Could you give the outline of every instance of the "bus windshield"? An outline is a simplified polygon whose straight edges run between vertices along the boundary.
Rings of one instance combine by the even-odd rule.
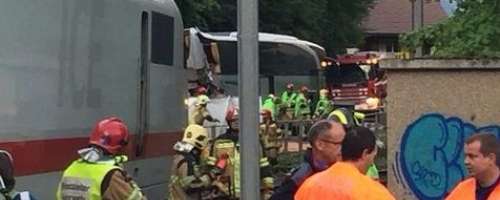
[[[333,66],[328,68],[325,72],[326,80],[328,85],[334,85],[349,84],[362,83],[367,81],[365,73],[359,66],[355,64],[350,64],[352,65]]]

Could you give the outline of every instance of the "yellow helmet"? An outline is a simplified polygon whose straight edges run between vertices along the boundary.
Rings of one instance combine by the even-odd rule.
[[[207,130],[203,127],[199,125],[195,124],[190,124],[186,129],[183,136],[182,141],[190,144],[194,146],[199,149],[202,149],[206,147],[208,143],[208,134]]]
[[[199,95],[197,98],[196,106],[197,105],[206,105],[210,100],[208,96],[204,95]]]

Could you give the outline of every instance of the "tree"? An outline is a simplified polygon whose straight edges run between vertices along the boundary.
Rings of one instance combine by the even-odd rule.
[[[341,51],[347,47],[357,46],[362,40],[361,20],[368,14],[368,10],[374,0],[259,0],[259,28],[261,32],[267,32],[291,35],[299,38],[317,43],[325,47],[328,52],[332,53]],[[194,25],[205,31],[235,31],[237,27],[237,0],[205,0],[201,2],[193,0],[177,0],[185,21],[185,26],[188,27]]]
[[[500,40],[497,39],[500,35],[500,4],[499,0],[469,0],[458,2],[458,8],[452,17],[442,22],[401,36],[401,45],[413,51],[418,46],[431,47],[431,55],[435,57],[452,58],[458,57],[463,58],[500,58]]]

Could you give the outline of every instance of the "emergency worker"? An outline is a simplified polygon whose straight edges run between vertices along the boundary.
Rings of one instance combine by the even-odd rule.
[[[211,182],[211,176],[201,162],[201,154],[207,146],[208,142],[208,134],[206,129],[199,125],[193,124],[187,127],[184,133],[182,140],[175,143],[173,148],[176,153],[174,157],[171,174],[171,180],[169,188],[170,200],[189,200],[202,199],[203,195],[208,193]]]
[[[226,132],[215,139],[210,150],[210,155],[208,159],[208,165],[212,167],[212,171],[217,175],[216,180],[212,183],[220,190],[218,195],[220,199],[239,199],[240,195],[240,163],[239,140],[239,110],[235,107],[230,107],[226,114],[226,120],[229,127]],[[263,151],[260,150],[261,157],[260,161],[261,193],[262,199],[268,199],[272,191],[273,184],[272,169],[267,158],[262,155]]]
[[[129,133],[126,125],[121,119],[114,117],[110,117],[97,122],[90,135],[89,146],[78,151],[80,158],[72,162],[71,164],[64,172],[57,191],[56,199],[60,200],[67,199],[78,199],[99,200],[103,199],[116,200],[133,200],[146,199],[137,184],[128,175],[123,167],[123,163],[127,161],[127,157],[123,155],[119,155],[127,145],[129,140]]]
[[[208,96],[204,95],[201,95],[197,97],[197,101],[196,102],[195,107],[192,112],[189,116],[189,124],[195,124],[203,126],[204,121],[206,120],[212,122],[219,122],[219,120],[215,118],[212,117],[208,111],[207,106],[210,100]]]
[[[9,152],[0,149],[0,191],[1,195],[0,196],[0,200],[35,200],[35,198],[27,191],[20,192],[15,190],[15,182],[14,173],[13,158]]]
[[[354,127],[349,130],[342,142],[341,151],[342,161],[337,162],[327,169],[312,176],[303,183],[295,195],[295,200],[329,199],[344,200],[395,200],[393,196],[384,186],[365,175],[370,165],[372,165],[375,157],[377,153],[376,138],[373,132],[364,127]]]
[[[272,117],[272,112],[267,109],[263,109],[261,112],[262,119],[262,123],[260,125],[259,134],[262,145],[264,149],[265,155],[268,159],[271,165],[277,164],[277,159],[279,151],[282,145],[281,141],[283,137],[281,129],[277,125]]]
[[[342,124],[347,128],[359,127],[366,116],[362,113],[353,111],[349,109],[345,108],[339,108],[337,109],[336,109],[330,113],[328,118],[331,120],[336,121]],[[367,171],[366,175],[377,181],[380,179],[378,169],[375,164],[372,164]]]
[[[500,144],[495,135],[491,134],[479,133],[481,134],[475,134],[466,140],[464,147],[465,158],[464,162],[469,174],[468,178],[459,183],[450,193],[446,200],[496,200],[500,199],[500,172],[499,168],[500,162],[499,155],[500,157]]]
[[[289,82],[286,86],[286,90],[281,94],[281,103],[279,108],[280,118],[280,119],[285,120],[289,120],[293,119],[294,115],[295,104],[295,100],[297,96],[297,94],[294,90],[294,84]]]
[[[329,93],[327,89],[321,89],[319,93],[319,99],[316,105],[313,118],[317,118],[321,119],[326,118],[328,114],[332,111],[333,107],[332,101],[331,101],[329,97]]]
[[[276,115],[278,107],[281,102],[281,100],[273,94],[269,94],[267,98],[263,101],[262,109],[266,109],[270,111],[271,111],[271,117],[274,119],[276,119]]]
[[[302,120],[310,119],[311,115],[311,112],[309,102],[310,102],[308,98],[307,99],[308,89],[306,86],[302,86],[299,91],[300,92],[296,98],[295,101],[295,119]]]

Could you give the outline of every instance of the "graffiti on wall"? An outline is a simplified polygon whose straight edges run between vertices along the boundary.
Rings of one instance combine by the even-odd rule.
[[[422,116],[407,127],[401,138],[399,151],[396,151],[395,160],[392,167],[397,183],[403,186],[404,190],[409,190],[419,199],[441,199],[461,180],[466,176],[466,169],[463,163],[464,158],[463,149],[465,139],[475,132],[489,132],[495,134],[498,138],[500,135],[500,126],[495,125],[482,127],[477,127],[456,117],[446,117],[437,113],[430,113]]]

